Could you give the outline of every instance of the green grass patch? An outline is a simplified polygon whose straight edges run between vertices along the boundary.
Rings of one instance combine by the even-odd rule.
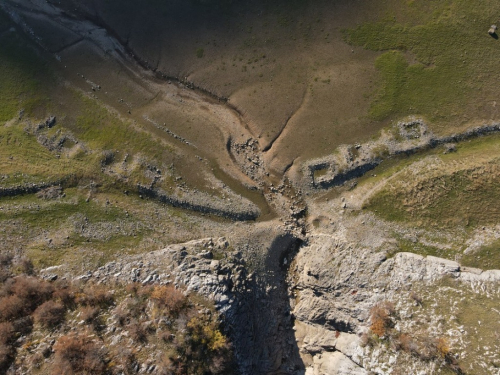
[[[344,31],[346,40],[351,44],[361,46],[367,49],[385,52],[377,58],[375,64],[380,73],[380,78],[370,112],[372,118],[379,120],[412,114],[424,116],[433,122],[441,122],[450,123],[477,112],[476,103],[490,99],[490,92],[495,89],[497,70],[496,62],[500,56],[499,42],[488,35],[487,31],[493,20],[490,15],[500,12],[499,2],[488,1],[480,6],[468,1],[437,0],[426,6],[414,2],[390,2],[387,7],[388,16],[376,22],[365,23],[355,28]]]
[[[50,80],[51,76],[45,62],[31,49],[17,33],[9,32],[5,32],[0,38],[0,122],[4,122],[9,120],[18,115],[19,111],[23,109],[25,113],[30,114],[46,106],[50,103],[44,88],[45,81]]]
[[[90,147],[101,150],[116,149],[131,153],[139,152],[154,158],[161,159],[172,152],[171,148],[167,147],[159,142],[154,140],[152,136],[134,127],[130,122],[122,120],[101,106],[93,100],[82,95],[78,98],[82,104],[78,110],[78,115],[75,124],[65,123],[64,125],[74,132],[79,138],[88,143]]]
[[[485,375],[493,373],[499,362],[495,357],[498,350],[498,316],[496,312],[499,301],[497,292],[487,293],[476,290],[466,283],[461,282],[451,277],[444,277],[435,284],[431,285],[416,284],[413,288],[428,304],[424,303],[425,311],[420,309],[415,311],[413,319],[417,317],[425,322],[425,316],[434,317],[441,317],[441,324],[445,327],[444,332],[450,332],[454,329],[460,329],[465,342],[467,355],[460,356],[459,363],[466,374],[472,374]],[[483,357],[486,361],[477,361],[479,357]],[[489,352],[484,348],[493,348]],[[420,315],[419,310],[426,315]],[[453,344],[450,349],[454,350]]]
[[[461,259],[461,264],[465,266],[488,269],[500,269],[500,240],[497,240],[492,243],[481,248],[476,252],[464,255]]]
[[[56,181],[72,174],[80,176],[93,176],[96,164],[89,156],[81,160],[77,160],[64,157],[58,158],[55,154],[39,144],[33,135],[24,130],[24,124],[18,124],[8,126],[0,126],[0,170],[2,174],[0,181],[0,186],[5,187],[9,187],[21,184],[32,183],[37,183],[51,181]]]
[[[138,246],[143,239],[144,235],[140,234],[135,236],[117,235],[105,241],[90,241],[86,238],[73,236],[69,238],[68,245],[56,247],[40,246],[33,246],[26,249],[26,254],[34,263],[39,268],[44,268],[56,265],[65,264],[72,264],[77,265],[85,263],[87,267],[95,268],[100,267],[111,261],[115,260],[119,257],[139,253]]]
[[[129,213],[121,206],[106,204],[104,198],[93,199],[87,202],[85,198],[88,194],[86,189],[71,188],[65,190],[66,197],[50,201],[43,200],[31,195],[15,197],[5,197],[0,200],[0,222],[11,238],[21,234],[25,241],[24,249],[26,253],[35,263],[39,267],[45,267],[62,263],[79,264],[84,261],[98,267],[115,258],[119,254],[125,252],[129,254],[141,251],[140,243],[149,230],[144,228],[141,219]]]
[[[496,166],[498,161],[478,169],[463,171],[459,171],[452,174],[420,180],[409,187],[402,179],[393,186],[400,186],[400,189],[383,190],[370,199],[368,207],[387,220],[412,223],[421,223],[425,226],[437,226],[442,228],[467,227],[473,228],[478,226],[497,223],[500,219],[500,207],[494,203],[500,199],[500,176]]]
[[[377,177],[364,176],[360,181],[360,185],[383,180],[398,173],[389,183],[366,202],[364,208],[373,211],[385,219],[425,228],[439,227],[445,229],[463,228],[468,229],[496,223],[500,220],[500,208],[496,203],[500,198],[500,173],[496,156],[500,151],[500,136],[494,135],[487,137],[482,137],[466,142],[459,143],[455,153],[444,154],[441,147],[409,157],[399,157],[386,161],[374,170]],[[433,155],[444,163],[435,162],[430,159],[428,163],[436,163],[435,167],[422,167],[421,172],[412,172],[416,162],[424,162],[427,155]],[[454,167],[460,165],[459,169]]]
[[[456,103],[461,103],[468,91],[462,78],[466,73],[451,67],[427,67],[420,63],[410,65],[402,52],[398,51],[389,51],[378,57],[375,64],[381,75],[382,85],[373,102],[370,109],[370,116],[376,120],[383,120],[389,117],[400,117],[411,113],[424,116],[432,121],[438,121],[446,115],[446,109]],[[449,83],[453,79],[454,84]]]
[[[428,256],[428,255],[447,259],[454,260],[457,253],[457,251],[453,249],[443,249],[436,247],[423,244],[419,242],[413,242],[409,240],[400,238],[398,241],[399,252],[409,252],[422,255],[423,256]],[[394,253],[392,254],[388,254],[388,257],[396,254]]]
[[[75,187],[74,189],[65,189],[66,197],[51,201],[43,201],[33,195],[29,195],[20,197],[5,197],[0,200],[3,205],[7,205],[12,208],[8,211],[4,210],[0,211],[0,220],[14,219],[15,220],[22,220],[24,224],[33,225],[44,229],[48,229],[58,227],[65,223],[72,215],[79,214],[90,222],[128,220],[124,211],[114,207],[106,208],[92,201],[86,202],[83,192],[77,192]]]

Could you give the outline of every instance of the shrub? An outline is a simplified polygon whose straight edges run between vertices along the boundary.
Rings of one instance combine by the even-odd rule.
[[[437,338],[425,337],[422,341],[418,353],[420,357],[425,360],[430,360],[438,358],[440,359],[444,359],[450,354],[450,350],[448,342],[445,338]]]
[[[394,343],[396,347],[396,350],[402,350],[409,353],[416,354],[418,353],[418,346],[417,344],[410,335],[403,333],[402,332],[394,341]]]
[[[101,159],[100,162],[102,167],[112,164],[115,158],[115,153],[111,150],[104,150],[102,153]]]
[[[126,324],[130,321],[130,317],[128,311],[123,308],[124,307],[119,306],[115,311],[114,314],[116,318],[118,323],[120,326],[124,326]]]
[[[60,301],[65,307],[70,308],[74,307],[75,303],[75,296],[72,288],[70,285],[61,283],[57,283],[56,285],[55,283],[55,290],[52,296],[53,300]]]
[[[6,373],[12,361],[14,360],[15,356],[15,352],[12,346],[8,345],[4,345],[0,344],[0,373]]]
[[[134,352],[128,349],[121,349],[117,353],[113,353],[113,358],[116,363],[116,367],[113,369],[115,374],[123,374],[128,375],[137,374],[137,371],[135,371],[135,367],[137,363],[137,360]]]
[[[97,318],[100,312],[99,308],[90,306],[85,306],[81,308],[81,312],[80,316],[83,321],[87,324],[96,324],[97,322]]]
[[[10,271],[7,267],[0,267],[0,283],[3,283],[11,277],[12,275]]]
[[[53,371],[54,374],[59,374],[63,375],[70,374],[106,374],[106,352],[99,347],[87,334],[71,334],[60,337],[54,345],[55,357]]]
[[[12,323],[8,322],[2,322],[4,323],[0,323],[0,345],[7,345],[11,343],[14,338],[15,331],[13,326]]]
[[[76,297],[76,302],[81,305],[98,306],[104,308],[111,306],[114,302],[114,297],[107,288],[102,285],[93,284],[85,288],[84,292]]]
[[[147,331],[143,325],[138,322],[134,321],[127,326],[127,329],[130,334],[131,337],[134,341],[143,343],[147,342]]]
[[[133,282],[131,283],[126,285],[125,289],[127,293],[134,295],[137,295],[138,292],[141,288],[141,284],[137,282]]]
[[[172,315],[176,315],[186,306],[187,300],[183,293],[172,285],[166,285],[164,286],[159,286],[155,287],[151,294],[150,298],[156,303],[158,307],[167,309],[165,310]]]
[[[393,304],[387,301],[384,301],[374,306],[371,310],[371,323],[370,330],[376,335],[380,337],[385,336],[387,329],[391,327],[393,323],[391,317],[395,312]]]
[[[16,332],[22,335],[24,335],[28,334],[32,331],[33,327],[33,320],[31,316],[25,316],[20,318],[13,321],[12,323]]]
[[[34,318],[36,322],[47,328],[51,328],[55,327],[59,325],[64,321],[65,317],[65,308],[61,303],[50,300],[44,303],[37,308],[34,313]]]
[[[14,278],[12,284],[7,287],[11,293],[22,299],[28,313],[30,313],[36,309],[40,305],[49,299],[50,299],[54,290],[52,285],[49,282],[29,276],[19,276]]]
[[[437,338],[435,344],[436,350],[438,357],[442,358],[443,360],[450,352],[450,348],[448,342],[445,338]]]
[[[231,360],[231,355],[230,346],[226,338],[219,329],[219,324],[213,317],[205,316],[195,316],[188,322],[187,327],[188,338],[184,344],[184,348],[179,348],[184,361],[184,365],[187,369],[186,373],[201,374],[208,372],[211,373],[220,373],[229,367]]]
[[[44,356],[42,353],[38,352],[37,352],[30,357],[30,363],[33,368],[38,369],[41,367],[44,361]]]
[[[25,305],[23,300],[16,295],[11,295],[6,297],[0,298],[0,321],[8,321],[17,318],[22,317],[24,313],[25,309]]]
[[[11,253],[0,253],[0,266],[3,267],[8,267],[10,266],[12,262],[13,256]]]
[[[25,274],[27,275],[31,275],[31,276],[35,274],[35,270],[34,266],[32,262],[29,258],[24,257],[20,259],[17,265],[19,269],[20,272]]]
[[[159,360],[157,366],[158,366],[157,371],[158,375],[168,375],[175,374],[174,369],[174,365],[172,361],[169,357],[168,355],[164,354]]]

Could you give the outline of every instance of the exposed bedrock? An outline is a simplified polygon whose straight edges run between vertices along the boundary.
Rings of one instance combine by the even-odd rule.
[[[259,237],[253,242],[230,243],[226,238],[207,238],[169,246],[161,250],[108,263],[94,272],[90,271],[76,278],[84,280],[93,279],[101,283],[124,282],[139,282],[143,284],[163,284],[172,283],[185,286],[188,291],[196,291],[213,300],[224,319],[225,325],[232,342],[238,366],[238,374],[304,374],[304,367],[299,354],[292,328],[293,324],[286,282],[287,266],[300,245],[300,241],[289,235],[281,234],[273,236],[268,230],[253,233]],[[56,266],[41,271],[45,278],[54,279],[64,271]]]
[[[235,220],[254,220],[260,215],[260,211],[257,206],[245,199],[240,197],[235,203],[229,205],[221,200],[217,200],[212,197],[205,196],[201,193],[193,194],[189,197],[181,198],[173,195],[169,195],[162,191],[147,187],[139,184],[137,187],[139,193],[148,197],[159,200],[160,202],[168,204],[173,207],[177,207],[202,213],[224,217]]]
[[[386,258],[386,252],[390,250],[391,244],[382,245],[377,249],[364,247],[357,243],[349,241],[340,234],[332,234],[317,233],[310,236],[308,244],[301,249],[290,268],[290,283],[292,313],[295,320],[294,328],[297,343],[308,374],[366,374],[370,372],[380,374],[387,373],[388,369],[380,366],[387,358],[381,360],[382,352],[370,351],[362,343],[361,336],[369,330],[371,322],[370,317],[370,308],[383,301],[392,301],[402,308],[411,298],[415,285],[422,285],[429,290],[434,290],[444,277],[454,280],[458,283],[479,293],[495,293],[497,284],[500,280],[500,270],[482,270],[462,267],[457,262],[432,256],[425,257],[417,254],[402,252],[390,258]],[[416,373],[430,365],[415,358],[411,361]],[[460,334],[455,334],[456,346],[460,348]],[[392,351],[393,357],[391,367],[396,361],[398,353]],[[406,317],[410,322],[411,314]]]

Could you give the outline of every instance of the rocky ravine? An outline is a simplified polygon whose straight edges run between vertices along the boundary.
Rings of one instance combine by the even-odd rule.
[[[215,301],[217,309],[222,315],[233,344],[240,374],[288,373],[301,373],[303,369],[302,361],[298,353],[292,329],[293,321],[291,316],[285,281],[286,268],[273,267],[280,263],[278,258],[287,256],[289,250],[298,246],[296,241],[293,237],[282,234],[276,237],[270,244],[266,265],[251,273],[247,261],[252,252],[259,251],[263,244],[258,242],[252,249],[239,244],[236,251],[226,238],[207,238],[174,245],[158,251],[109,263],[98,269],[76,277],[76,280],[93,280],[106,285],[115,282],[139,282],[143,284],[170,284],[186,287],[187,291],[196,291]],[[51,279],[62,277],[70,277],[62,267],[49,267],[41,272],[44,278]],[[261,232],[260,236],[272,238]]]
[[[397,368],[409,368],[409,373],[422,374],[432,373],[438,369],[436,362],[423,359],[383,346],[366,346],[363,336],[370,331],[370,308],[383,301],[390,301],[395,304],[400,316],[396,327],[402,332],[415,332],[415,315],[426,322],[422,329],[431,337],[446,337],[456,353],[469,353],[470,338],[463,324],[442,324],[441,319],[447,320],[459,311],[448,311],[443,318],[437,312],[443,302],[416,311],[418,298],[431,299],[448,288],[438,286],[443,276],[455,281],[457,290],[497,301],[500,271],[484,271],[462,267],[456,262],[430,256],[424,257],[410,253],[399,253],[388,259],[386,255],[392,243],[382,241],[372,248],[361,246],[359,242],[346,240],[344,228],[339,228],[330,235],[314,229],[294,258],[298,243],[291,236],[279,235],[266,245],[262,240],[249,247],[242,242],[233,244],[225,238],[208,238],[170,246],[158,251],[113,262],[78,277],[83,280],[92,279],[104,284],[115,281],[181,285],[214,300],[223,317],[234,346],[240,374],[284,373],[289,374],[383,374],[398,373]],[[499,351],[486,353],[479,351],[473,361],[496,363]],[[249,261],[265,247],[267,255],[259,254],[260,259],[267,258],[263,265],[257,267]],[[62,268],[53,267],[42,271],[46,278],[64,274]],[[452,306],[458,303],[460,299],[450,297]]]
[[[380,155],[371,147],[364,164],[348,163],[347,173],[339,174],[339,160],[334,158],[314,161],[301,170],[302,166],[291,168],[290,177],[293,182],[283,179],[274,187],[257,143],[251,139],[232,139],[233,129],[225,129],[227,157],[246,174],[245,183],[259,188],[280,219],[269,222],[248,224],[245,234],[240,231],[223,238],[198,240],[170,246],[162,250],[116,261],[77,277],[81,279],[93,278],[104,284],[116,280],[148,283],[174,283],[199,292],[214,300],[224,317],[242,374],[365,374],[406,373],[425,374],[439,371],[439,359],[430,361],[389,347],[390,343],[383,341],[366,345],[363,336],[370,328],[370,309],[381,301],[391,301],[399,313],[394,328],[401,332],[422,331],[418,335],[445,336],[459,356],[469,366],[498,372],[498,346],[474,349],[469,348],[474,340],[468,333],[473,327],[450,318],[460,313],[452,308],[445,314],[439,312],[445,301],[433,302],[433,295],[446,295],[452,290],[462,290],[464,294],[461,298],[450,296],[446,304],[456,307],[461,299],[479,295],[491,301],[497,301],[500,272],[461,268],[458,263],[432,257],[425,258],[409,253],[400,253],[389,259],[387,254],[395,249],[391,236],[384,236],[379,222],[373,218],[366,218],[367,236],[360,238],[353,234],[345,222],[351,220],[331,210],[318,208],[300,192],[312,193],[317,188],[328,188],[364,173],[380,162]],[[415,122],[403,136],[409,144],[387,149],[385,153],[413,152],[430,146],[434,143],[455,142],[460,138],[433,139],[419,121]],[[101,39],[110,43],[109,51],[127,52],[116,41],[100,29]],[[70,278],[62,267],[46,269],[42,272],[48,279],[58,275]],[[323,224],[316,228],[306,221],[308,209],[310,217],[322,217]],[[458,282],[454,288],[440,283],[444,275]],[[312,176],[306,183],[299,177],[301,171],[310,172]],[[326,170],[324,177],[314,180],[314,170]],[[336,199],[333,206],[346,208],[345,202]],[[424,309],[417,309],[427,300],[429,305]],[[251,209],[252,215],[241,219],[254,218],[257,214]],[[128,57],[123,64],[133,64]],[[414,292],[424,297],[411,297]],[[368,237],[374,231],[380,235]]]

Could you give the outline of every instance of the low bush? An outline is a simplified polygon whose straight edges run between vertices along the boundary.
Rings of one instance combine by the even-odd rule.
[[[147,331],[143,324],[140,323],[136,321],[134,321],[127,326],[127,329],[132,339],[136,342],[142,343],[146,343],[148,341],[147,332]]]
[[[81,308],[81,312],[80,317],[86,324],[95,324],[99,315],[100,311],[99,307],[85,306]]]
[[[25,257],[22,257],[17,264],[18,271],[23,274],[31,276],[35,274],[35,270],[34,265],[30,259]]]
[[[7,252],[8,253],[0,253],[0,267],[8,267],[12,264],[13,256],[12,254]]]
[[[74,308],[75,306],[75,295],[72,287],[68,284],[61,283],[57,283],[55,286],[55,290],[51,298],[62,303],[65,307],[70,308]]]
[[[4,297],[0,299],[0,321],[7,321],[18,318],[23,316],[25,309],[25,301],[20,298],[16,295],[9,295],[11,296]]]
[[[9,345],[6,345],[0,344],[0,373],[6,373],[10,365],[11,364],[15,357],[15,351],[13,347]]]
[[[181,290],[177,289],[172,285],[156,286],[151,294],[150,298],[154,301],[157,306],[164,309],[171,315],[176,315],[186,306],[187,300],[186,296],[183,294]]]
[[[114,302],[114,297],[107,288],[102,285],[92,284],[86,287],[83,292],[79,294],[76,298],[76,302],[81,305],[98,306],[104,308],[111,306]]]
[[[20,333],[18,334],[24,335],[29,334],[33,329],[33,320],[31,316],[25,316],[18,319],[12,321],[12,323],[14,327],[15,332]]]
[[[424,361],[437,361],[457,374],[462,374],[463,372],[455,357],[452,353],[448,341],[441,337],[437,338],[425,333],[416,334],[415,336],[394,329],[395,325],[393,319],[398,319],[393,303],[386,301],[374,305],[370,312],[370,321],[371,319],[370,333],[364,333],[360,338],[360,343],[362,347],[368,345],[373,346],[379,343],[384,342],[389,343],[393,351],[404,351]],[[419,306],[423,301],[417,296],[410,296]]]
[[[14,327],[11,322],[2,322],[4,323],[0,323],[0,345],[5,345],[9,344],[13,341],[15,332]]]
[[[85,374],[91,375],[96,374],[106,374],[106,352],[98,345],[86,334],[71,334],[60,337],[54,345],[55,358],[52,373],[56,375]]]
[[[128,349],[124,349],[112,354],[113,360],[115,362],[115,366],[113,370],[113,374],[127,375],[138,374],[135,370],[137,362],[137,359],[134,352]]]
[[[371,317],[371,323],[370,330],[376,335],[380,337],[384,336],[386,333],[388,328],[390,328],[393,324],[391,317],[395,312],[393,304],[387,301],[385,301],[376,305],[372,308],[370,313]]]
[[[187,324],[187,339],[184,341],[183,346],[178,348],[180,354],[182,358],[182,363],[177,362],[178,365],[182,365],[184,369],[182,373],[203,374],[208,371],[215,374],[225,373],[230,367],[232,360],[230,345],[225,337],[220,330],[219,324],[213,316],[203,315],[192,317]]]
[[[36,323],[40,324],[46,328],[53,328],[58,326],[64,321],[66,309],[61,303],[50,300],[46,302],[41,305],[35,310],[33,315]]]
[[[50,299],[54,290],[53,286],[47,281],[30,276],[18,276],[10,283],[6,286],[9,292],[22,299],[28,314],[36,309],[40,305],[49,299]]]
[[[221,330],[217,314],[210,309],[200,309],[200,304],[210,307],[209,303],[196,295],[185,296],[183,290],[171,286],[144,286],[136,283],[129,285],[113,285],[117,288],[116,307],[114,293],[109,291],[106,286],[87,283],[79,286],[61,281],[49,282],[36,277],[21,275],[16,277],[9,277],[0,288],[0,375],[10,369],[53,374],[121,374],[125,375],[137,373],[138,366],[142,366],[144,358],[136,358],[134,349],[127,348],[129,341],[117,343],[107,335],[102,335],[100,331],[106,327],[104,317],[111,316],[118,321],[119,328],[110,320],[110,332],[125,330],[133,341],[132,345],[144,344],[155,352],[156,374],[189,374],[198,375],[231,373],[232,357],[230,346]],[[56,343],[45,343],[34,350],[34,346],[40,335],[46,335],[42,328],[58,329],[53,332]],[[66,314],[73,309],[77,309],[77,319],[65,320]],[[81,320],[92,327],[81,327]]]

